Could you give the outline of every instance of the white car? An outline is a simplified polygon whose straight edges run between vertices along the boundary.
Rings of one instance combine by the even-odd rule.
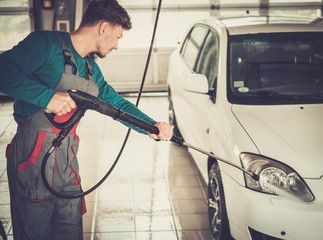
[[[208,152],[212,152],[218,159],[208,156],[192,149],[189,150],[208,186],[209,214],[212,233],[215,239],[228,239],[245,240],[266,239],[323,240],[323,18],[260,16],[247,16],[233,18],[213,18],[196,22],[190,27],[186,37],[170,57],[168,79],[170,107],[170,119],[174,126],[175,132],[183,137],[184,141]],[[236,167],[227,164],[219,160],[224,159]]]

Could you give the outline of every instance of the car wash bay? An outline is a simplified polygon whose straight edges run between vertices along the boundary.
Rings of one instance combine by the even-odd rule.
[[[110,176],[97,190],[86,196],[87,212],[83,217],[84,235],[84,240],[91,239],[116,239],[129,240],[134,239],[141,240],[152,239],[156,240],[161,239],[211,239],[209,228],[205,190],[194,163],[185,149],[169,142],[157,142],[137,133],[133,130],[118,164]],[[78,157],[80,164],[80,171],[83,189],[87,190],[102,178],[109,169],[119,151],[127,130],[122,124],[93,111],[87,111],[79,126],[78,133],[81,139]],[[12,239],[11,221],[8,185],[6,171],[5,148],[15,133],[16,127],[12,114],[12,101],[1,99],[0,106],[0,172],[0,214],[8,239]],[[168,103],[167,96],[146,96],[141,98],[139,106],[142,110],[157,119],[168,121]],[[130,101],[135,102],[136,97],[129,97]]]

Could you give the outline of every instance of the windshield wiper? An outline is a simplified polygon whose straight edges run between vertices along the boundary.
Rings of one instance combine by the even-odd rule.
[[[320,94],[316,95],[309,95],[305,96],[307,95],[301,96],[297,96],[298,98],[305,99],[309,99],[322,100],[323,98],[323,94]]]
[[[276,97],[280,98],[293,99],[297,100],[298,99],[307,99],[322,100],[323,98],[323,94],[313,95],[294,95],[282,94],[277,92],[265,90],[260,90],[262,91],[256,91],[252,93],[255,94],[260,97],[265,97],[276,98]]]
[[[296,99],[298,98],[298,96],[283,94],[273,91],[264,90],[260,90],[260,91],[251,92],[254,94],[260,97],[277,97],[281,98]]]

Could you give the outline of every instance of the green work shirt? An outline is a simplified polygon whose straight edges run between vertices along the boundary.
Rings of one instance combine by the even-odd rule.
[[[61,43],[56,34],[60,34],[66,44],[72,51],[77,67],[73,66],[73,73],[79,72],[79,76],[85,78],[87,73],[86,63],[85,59],[80,56],[73,47],[69,33],[64,32],[42,31],[35,31],[30,34],[16,46],[0,55],[0,91],[14,98],[15,99],[14,108],[14,114],[22,118],[30,116],[41,108],[45,109],[55,92],[55,86],[59,83],[62,74],[65,70],[64,59]],[[99,89],[99,98],[119,109],[146,121],[152,124],[157,123],[155,121],[142,112],[133,104],[121,96],[106,82],[100,69],[93,59],[87,57],[92,67],[93,71],[92,77]],[[145,132],[132,127],[134,129],[140,132],[145,133]]]

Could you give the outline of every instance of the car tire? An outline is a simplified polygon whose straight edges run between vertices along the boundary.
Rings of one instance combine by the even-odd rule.
[[[173,134],[179,137],[181,137],[181,134],[178,128],[178,126],[176,120],[174,109],[171,96],[170,91],[169,92],[168,98],[169,102],[169,109],[168,113],[169,119],[169,123],[173,128]]]
[[[231,239],[228,220],[227,215],[223,187],[221,173],[218,165],[215,161],[211,167],[209,171],[208,190],[208,212],[211,231],[214,240],[226,240]]]

